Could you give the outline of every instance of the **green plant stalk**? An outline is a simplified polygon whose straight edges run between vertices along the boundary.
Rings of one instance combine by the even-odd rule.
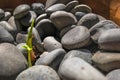
[[[28,66],[31,67],[32,66],[31,53],[33,52],[32,39],[32,32],[34,25],[34,19],[33,19],[30,27],[30,31],[28,33],[27,42],[26,40],[26,44],[27,45],[23,46],[28,52]]]

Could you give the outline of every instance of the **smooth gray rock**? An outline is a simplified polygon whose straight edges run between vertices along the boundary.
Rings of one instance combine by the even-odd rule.
[[[61,42],[64,48],[68,49],[72,49],[84,47],[88,45],[90,41],[90,34],[87,28],[83,26],[76,26],[76,27],[70,30],[62,37]]]
[[[51,20],[49,19],[43,19],[37,23],[35,27],[36,28],[38,32],[41,37],[41,38],[45,38],[47,36],[51,36],[55,34],[56,30],[56,29],[53,24]]]
[[[78,21],[85,15],[87,14],[83,12],[77,12],[76,11],[75,16]]]
[[[115,69],[117,70],[114,70],[108,73],[106,76],[108,80],[119,80],[120,78],[120,69]]]
[[[29,68],[21,73],[17,76],[16,80],[60,80],[60,79],[57,73],[51,68],[47,66],[41,65],[37,65],[39,66],[34,66],[30,68]]]
[[[46,37],[43,41],[44,45],[44,49],[48,51],[48,52],[52,51],[56,49],[62,48],[62,44],[56,40],[53,36],[50,36]]]
[[[9,21],[7,20],[12,16],[11,12],[7,11],[6,10],[4,18],[1,20],[5,21]]]
[[[66,53],[64,49],[56,49],[52,51],[41,55],[39,59],[37,60],[35,64],[38,65],[46,65],[51,67],[56,70],[58,69],[61,62],[63,58]]]
[[[0,9],[0,20],[2,20],[4,18],[5,14],[4,10],[2,9]]]
[[[96,67],[97,67],[103,71],[108,72],[112,70],[119,69],[120,67],[120,53],[114,52],[108,52],[102,51],[104,52],[101,51],[99,51],[95,53],[92,58],[94,65],[96,65]]]
[[[117,26],[113,21],[109,20],[103,20],[99,22],[89,29],[91,36],[91,37],[95,43],[98,43],[98,39],[102,33],[103,33],[107,30],[115,28],[118,28],[118,24]]]
[[[11,25],[6,21],[2,21],[1,20],[0,25],[4,28],[10,33],[11,33],[14,38],[15,38],[18,32],[19,32],[16,27],[15,27]]]
[[[17,47],[9,43],[3,43],[1,44],[0,45],[0,80],[15,80],[15,79],[19,73],[26,69],[27,67],[27,62],[25,58],[21,52],[16,48]]]
[[[8,23],[16,29],[18,30],[16,31],[20,32],[22,29],[22,27],[18,19],[17,21],[14,17],[15,16],[11,16],[8,21]]]
[[[70,30],[76,27],[76,25],[70,25],[70,26],[63,28],[60,32],[60,37],[62,38],[65,34],[66,33]]]
[[[90,64],[92,64],[92,54],[89,50],[85,49],[78,49],[74,50],[70,50],[64,57],[62,61],[62,63],[67,59],[76,57],[80,58],[84,60]]]
[[[49,15],[56,11],[64,11],[66,7],[64,4],[58,3],[59,4],[55,4],[46,9],[46,13]]]
[[[48,15],[45,13],[46,14],[42,14],[40,15],[36,18],[35,23],[36,24],[43,19],[48,19]]]
[[[59,70],[60,71],[58,71],[60,76],[62,79],[63,80],[107,80],[104,75],[97,70],[89,64],[80,58],[76,57],[67,59],[60,65]]]
[[[70,11],[73,13],[79,12],[90,13],[92,12],[92,9],[88,6],[84,4],[81,4],[76,6]]]
[[[38,15],[42,15],[41,14],[45,13],[45,8],[43,4],[41,3],[32,3],[31,8],[32,6],[32,10]]]
[[[33,18],[35,20],[37,17],[36,13],[33,11],[29,11],[29,13],[25,16],[23,18],[22,17],[20,21],[23,26],[28,27],[31,25]]]
[[[50,17],[50,18],[55,26],[56,26],[57,29],[60,30],[66,27],[66,26],[73,25],[78,22],[77,21],[77,20],[73,14],[63,11],[57,11],[53,13],[52,13]]]
[[[120,34],[119,36],[120,32],[120,29],[118,28],[116,29],[112,29],[108,30],[101,34],[98,40],[98,42],[100,49],[111,51],[120,51],[120,42],[119,44],[120,40]]]
[[[12,35],[4,28],[2,28],[4,27],[0,25],[0,43],[6,42],[10,43],[14,43],[14,39]]]
[[[97,15],[93,13],[90,13],[85,15],[79,20],[77,25],[81,25],[87,27],[89,29],[97,23],[99,22],[99,19]]]
[[[23,17],[28,14],[29,10],[30,10],[30,6],[26,4],[22,4],[18,6],[17,6],[13,12],[13,14],[15,18],[15,19],[19,19]]]
[[[66,11],[70,12],[73,8],[79,4],[80,3],[76,0],[72,0],[74,1],[70,1],[70,2],[66,4],[65,12]]]

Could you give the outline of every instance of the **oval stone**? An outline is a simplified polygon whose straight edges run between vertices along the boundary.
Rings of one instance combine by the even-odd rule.
[[[50,17],[50,18],[55,26],[56,26],[57,29],[60,30],[67,26],[72,25],[76,23],[77,23],[77,21],[74,15],[70,13],[63,11],[57,11],[53,13],[52,13]]]
[[[16,47],[17,46],[12,45],[14,44],[7,43],[3,43],[1,44],[0,45],[0,80],[15,80],[15,79],[20,72],[21,72],[27,68],[27,61],[23,55]]]
[[[64,48],[68,49],[72,49],[79,48],[87,46],[90,40],[90,34],[87,28],[83,26],[76,26],[76,27],[67,32],[63,37],[62,36],[61,42]]]
[[[119,36],[120,32],[120,29],[118,28],[116,29],[112,29],[108,30],[101,34],[98,40],[98,42],[100,49],[111,51],[120,51],[120,34]]]
[[[99,22],[89,29],[91,36],[91,37],[95,43],[98,43],[98,39],[102,33],[103,33],[107,30],[111,29],[116,28],[119,26],[117,25],[112,21],[110,20],[103,20]]]
[[[90,13],[85,15],[78,21],[77,25],[81,25],[87,27],[89,29],[97,23],[99,22],[99,19],[97,15],[93,13]]]
[[[14,11],[13,14],[15,18],[15,19],[19,19],[23,17],[27,14],[28,14],[29,10],[30,10],[30,6],[26,4],[22,4],[18,6],[17,6]]]
[[[57,71],[55,71],[51,68],[47,66],[41,65],[37,65],[39,66],[34,66],[30,68],[27,69],[21,73],[17,76],[16,80],[60,80],[60,79],[57,73],[55,72]]]
[[[107,80],[104,75],[97,70],[89,64],[83,60],[79,58],[76,57],[67,59],[60,65],[59,69],[58,73],[59,72],[60,77],[64,80]]]

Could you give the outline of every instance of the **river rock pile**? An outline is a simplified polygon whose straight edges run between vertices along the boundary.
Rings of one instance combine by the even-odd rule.
[[[120,29],[118,25],[111,20],[107,20],[103,17],[97,14],[92,13],[92,9],[88,6],[84,4],[79,4],[78,0],[47,0],[45,5],[41,3],[33,3],[32,5],[24,4],[19,5],[11,12],[0,9],[0,80],[119,80],[120,78],[119,73],[120,75]],[[26,44],[27,34],[29,30],[30,25],[33,19],[35,19],[35,25],[33,29],[33,45],[36,57],[36,59],[33,63],[33,67],[28,68],[27,57],[27,50],[22,47]]]

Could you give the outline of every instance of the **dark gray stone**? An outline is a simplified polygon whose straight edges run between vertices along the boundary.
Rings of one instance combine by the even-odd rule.
[[[30,68],[29,68],[21,73],[17,76],[16,80],[60,80],[60,79],[57,73],[51,68],[47,66],[41,65],[37,65],[39,66],[34,66]]]
[[[2,28],[4,27],[0,25],[0,43],[6,42],[10,43],[14,43],[14,39],[12,35],[4,28]]]
[[[46,37],[43,41],[43,42],[45,50],[49,51],[48,52],[52,51],[56,49],[62,48],[62,44],[56,40],[53,36],[50,36]]]
[[[46,13],[49,15],[51,15],[53,12],[57,11],[61,11],[65,10],[66,6],[64,4],[58,3],[59,4],[55,4],[46,9]]]
[[[75,16],[78,21],[85,15],[87,14],[83,12],[77,12],[76,11]]]
[[[71,1],[70,2],[66,4],[66,9],[64,10],[70,12],[73,8],[79,4],[79,2],[75,0]]]
[[[63,11],[57,11],[53,13],[52,13],[50,17],[50,18],[55,26],[56,26],[57,29],[60,30],[66,27],[67,26],[72,25],[78,22],[77,21],[77,20],[73,14]]]
[[[2,20],[4,18],[5,14],[4,10],[2,9],[0,9],[0,20]]]
[[[18,6],[17,6],[14,11],[13,14],[15,18],[15,19],[19,19],[23,17],[28,14],[29,10],[30,10],[30,6],[26,4],[22,4]]]
[[[12,16],[11,12],[7,11],[5,13],[4,19],[3,17],[2,21],[8,21],[8,19]]]
[[[46,19],[42,19],[42,20],[37,23],[39,24],[36,24],[35,28],[36,28],[38,32],[41,37],[41,38],[45,38],[47,36],[51,36],[55,34],[56,30],[52,22],[50,21],[52,20]]]
[[[120,40],[120,34],[119,36],[120,32],[120,29],[118,28],[116,29],[112,29],[108,30],[101,34],[98,40],[98,42],[100,49],[111,51],[120,51],[120,42],[119,44]]]
[[[48,15],[45,13],[46,14],[42,14],[40,15],[36,18],[35,23],[36,24],[43,19],[48,19]]]
[[[43,4],[41,3],[32,3],[31,8],[32,6],[32,10],[38,15],[42,15],[41,14],[45,13],[45,8]]]
[[[0,45],[0,80],[15,80],[15,79],[19,73],[26,69],[27,67],[27,62],[25,58],[22,54],[16,47],[16,46],[13,45],[8,43],[3,43],[1,44]]]
[[[108,72],[112,70],[119,69],[120,67],[120,53],[114,52],[107,52],[103,51],[100,51],[96,52],[92,58],[92,60],[95,66],[99,68],[101,70],[105,72]]]
[[[99,22],[89,29],[91,36],[91,37],[95,43],[98,43],[98,39],[102,33],[103,33],[107,30],[111,29],[116,28],[119,26],[117,25],[112,21],[108,20],[103,20]]]
[[[58,71],[60,76],[62,79],[63,80],[107,80],[104,75],[97,70],[89,64],[80,58],[76,57],[67,59],[60,65],[59,70],[60,71]]]
[[[108,73],[106,76],[108,80],[119,80],[120,78],[120,69],[115,69],[117,70],[114,70]]]
[[[51,67],[56,70],[59,68],[59,64],[60,64],[65,54],[66,53],[64,49],[56,49],[48,53],[44,54],[42,55],[44,56],[40,56],[40,57],[36,62],[35,64],[38,65],[47,65]]]
[[[89,13],[89,14],[84,15],[79,21],[77,25],[81,25],[87,27],[89,29],[97,23],[99,22],[99,19],[97,15],[93,13]]]
[[[33,11],[29,11],[29,13],[25,16],[23,18],[22,17],[20,21],[23,26],[29,27],[31,25],[33,18],[35,20],[37,17],[36,13]]]
[[[81,4],[76,6],[70,11],[73,13],[79,12],[90,13],[92,12],[92,9],[88,6],[84,4]]]
[[[61,42],[64,48],[68,49],[72,49],[84,47],[88,45],[90,41],[90,34],[87,28],[83,26],[76,26],[76,27],[67,32],[63,37],[62,36]]]

